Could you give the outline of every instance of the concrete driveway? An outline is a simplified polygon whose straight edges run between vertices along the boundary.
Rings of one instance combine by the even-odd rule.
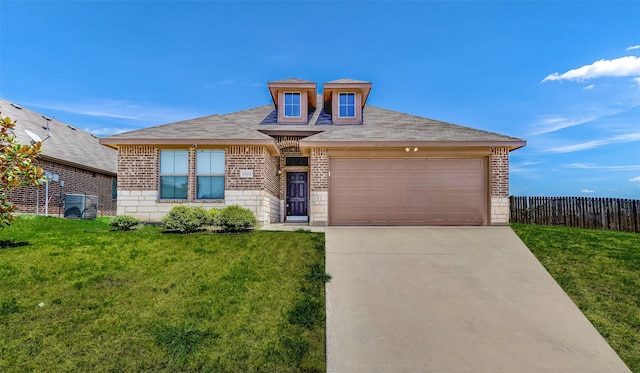
[[[361,372],[630,372],[625,365],[509,227],[331,227],[326,229],[326,250],[327,270],[334,278],[327,285],[327,372],[353,373]]]

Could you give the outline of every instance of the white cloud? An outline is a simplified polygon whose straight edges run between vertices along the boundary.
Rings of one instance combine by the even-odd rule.
[[[640,45],[634,45],[629,47],[625,50],[627,51],[636,50],[636,49],[640,49]]]
[[[107,136],[125,132],[134,130],[134,128],[130,128],[108,127],[103,127],[101,128],[84,128],[84,130],[93,134],[97,136]]]
[[[197,117],[202,114],[199,114],[179,109],[161,106],[156,104],[144,102],[134,102],[125,100],[103,99],[94,99],[85,101],[73,102],[55,102],[49,101],[25,103],[26,106],[33,106],[53,110],[61,111],[73,114],[102,118],[124,120],[134,122],[140,125],[165,123]]]
[[[595,62],[589,65],[585,65],[579,68],[570,70],[562,74],[556,73],[551,74],[544,78],[541,82],[552,81],[567,80],[582,81],[593,78],[604,77],[611,77],[634,76],[640,75],[640,57],[634,56],[627,56],[609,60],[603,59]]]
[[[585,150],[591,149],[615,143],[625,143],[629,142],[640,141],[640,132],[627,134],[609,137],[598,140],[594,140],[578,144],[568,145],[551,148],[547,150],[547,152],[556,153],[566,153]]]
[[[532,129],[530,135],[539,135],[557,131],[566,128],[584,124],[594,121],[603,117],[595,114],[594,114],[580,118],[568,118],[563,116],[549,115],[542,116],[538,122],[532,125]],[[615,113],[603,116],[615,115]]]
[[[595,170],[610,171],[631,171],[640,170],[640,164],[636,165],[625,165],[603,166],[595,164],[574,163],[572,164],[566,164],[561,166],[565,168],[580,169]]]
[[[530,168],[527,167],[532,166],[544,163],[545,162],[539,161],[525,161],[523,162],[516,163],[514,162],[510,163],[509,168],[510,173],[530,172]]]
[[[639,182],[640,184],[640,176],[638,176],[636,177],[630,178],[629,181],[632,182]]]
[[[581,193],[595,193],[595,190],[587,189],[583,189],[582,188]]]
[[[640,85],[640,77],[636,78],[635,78],[631,81],[635,82],[639,87]]]
[[[585,90],[593,90],[595,88],[595,84],[592,84],[588,85],[582,88]]]

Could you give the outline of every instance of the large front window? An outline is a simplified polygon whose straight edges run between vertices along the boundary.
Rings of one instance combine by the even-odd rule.
[[[339,93],[339,117],[348,117],[352,118],[355,117],[355,93]]]
[[[224,199],[224,187],[225,159],[224,150],[200,150],[196,152],[196,180],[197,178],[196,195],[196,199]]]
[[[301,113],[301,100],[299,92],[284,92],[284,117],[300,117]]]
[[[160,150],[160,199],[187,199],[188,181],[188,150]]]

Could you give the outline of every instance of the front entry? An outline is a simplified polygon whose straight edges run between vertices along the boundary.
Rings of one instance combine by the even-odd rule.
[[[307,197],[308,193],[308,172],[288,172],[287,175],[286,201],[287,221],[308,221],[308,210],[307,212],[308,201]]]

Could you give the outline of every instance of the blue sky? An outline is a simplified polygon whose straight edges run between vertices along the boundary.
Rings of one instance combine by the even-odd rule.
[[[640,2],[566,2],[362,1],[234,2],[212,1],[0,1],[0,97],[101,136],[216,113],[228,113],[270,103],[267,81],[296,77],[321,83],[346,77],[373,82],[368,104],[522,138],[529,144],[511,153],[511,193],[515,195],[556,195],[640,198]]]

